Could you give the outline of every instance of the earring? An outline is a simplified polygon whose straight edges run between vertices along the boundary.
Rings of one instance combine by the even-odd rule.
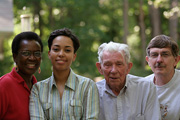
[[[15,67],[16,72],[18,72],[18,69],[19,71],[17,64]]]
[[[39,67],[38,72],[40,75],[41,72],[41,68]]]

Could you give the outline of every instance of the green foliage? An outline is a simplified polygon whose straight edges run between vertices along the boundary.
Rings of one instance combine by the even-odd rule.
[[[47,40],[50,34],[53,30],[62,28],[66,27],[71,29],[78,37],[80,41],[80,48],[77,52],[77,56],[76,61],[72,65],[72,69],[77,73],[89,77],[93,79],[98,76],[101,76],[97,70],[95,64],[97,61],[97,53],[98,47],[101,43],[106,42],[112,41],[119,42],[123,42],[122,40],[124,32],[123,27],[123,3],[118,0],[14,0],[13,10],[14,12],[15,34],[20,32],[20,14],[32,14],[32,30],[38,33],[41,37],[44,45],[44,49],[41,67],[41,73],[39,74],[38,72],[35,74],[38,80],[42,80],[48,77],[52,74],[51,65],[48,56],[48,51]],[[138,21],[139,13],[139,1],[129,0],[129,9],[128,13],[129,17],[129,28],[128,45],[130,46],[131,54],[131,59],[133,63],[133,67],[131,73],[136,75],[143,76],[150,74],[152,71],[148,69],[147,70],[141,67],[141,61],[146,59],[141,57],[141,42],[139,34],[139,19]],[[8,72],[12,69],[13,63],[11,52],[10,43],[13,38],[13,35],[11,39],[4,42],[5,60],[0,62],[0,72],[1,70],[0,76]],[[151,0],[154,2],[160,7],[161,18],[162,22],[161,24],[163,33],[168,35],[169,31],[168,26],[168,19],[164,17],[163,12],[168,10],[169,8],[167,0]],[[145,19],[144,20],[146,28],[146,42],[148,43],[151,38],[151,30],[152,30],[150,21],[149,12],[148,4],[147,0],[143,0],[143,7]]]

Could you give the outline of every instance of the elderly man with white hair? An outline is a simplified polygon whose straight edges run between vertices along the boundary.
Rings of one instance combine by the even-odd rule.
[[[96,83],[99,91],[100,103],[100,109],[99,120],[159,120],[161,119],[160,115],[160,111],[158,99],[156,93],[156,89],[154,85],[149,81],[143,79],[143,78],[129,74],[131,68],[132,68],[133,64],[130,60],[130,54],[128,46],[129,45],[112,42],[108,42],[110,43],[104,43],[98,47],[98,55],[99,62],[96,63],[96,66],[101,75],[103,75],[105,79],[102,80]]]

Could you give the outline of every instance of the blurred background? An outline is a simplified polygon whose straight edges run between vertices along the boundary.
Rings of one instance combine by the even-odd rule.
[[[0,0],[0,76],[10,72],[14,65],[11,50],[11,42],[15,35],[23,31],[34,31],[42,38],[44,46],[44,50],[42,58],[41,73],[36,73],[35,75],[39,81],[49,77],[52,73],[51,63],[48,58],[48,49],[47,40],[51,32],[56,29],[65,28],[63,27],[69,28],[79,37],[81,46],[77,53],[76,61],[71,65],[75,73],[88,77],[96,81],[101,76],[96,68],[95,64],[97,61],[97,51],[99,45],[105,42],[113,41],[128,44],[131,52],[131,61],[133,62],[133,66],[131,70],[131,74],[142,76],[150,75],[152,72],[145,60],[146,53],[145,50],[150,40],[156,35],[163,34],[170,36],[180,44],[180,31],[179,27],[180,7],[179,5],[180,1],[176,0],[105,0]]]

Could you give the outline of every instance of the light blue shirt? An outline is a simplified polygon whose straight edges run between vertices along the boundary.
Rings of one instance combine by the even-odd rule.
[[[160,120],[160,111],[158,99],[156,93],[156,89],[154,85],[150,82],[143,79],[139,79],[141,78],[136,76],[131,75],[127,75],[126,78],[126,82],[124,87],[120,92],[118,96],[115,95],[106,83],[105,79],[96,83],[99,91],[100,101],[100,111],[99,120]]]
[[[60,99],[59,91],[58,91],[53,75],[49,78],[43,81],[39,82],[33,86],[30,97],[30,105],[29,107],[31,120],[45,120],[43,119],[52,120],[98,120],[99,108],[99,101],[98,90],[96,85],[94,81],[93,81],[88,78],[80,76],[76,74],[71,70],[70,74],[66,83],[65,86],[63,94],[62,99]]]

